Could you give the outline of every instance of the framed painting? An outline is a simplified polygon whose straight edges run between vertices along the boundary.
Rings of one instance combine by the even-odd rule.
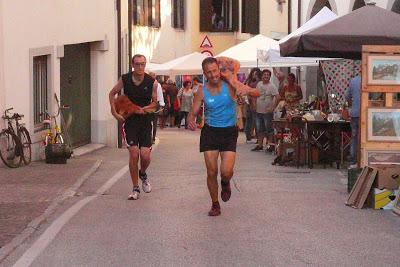
[[[368,128],[367,130],[368,134],[367,136],[368,141],[400,142],[400,109],[384,108],[368,108],[367,124]]]
[[[369,55],[368,58],[368,84],[375,85],[400,85],[400,56],[388,55]]]

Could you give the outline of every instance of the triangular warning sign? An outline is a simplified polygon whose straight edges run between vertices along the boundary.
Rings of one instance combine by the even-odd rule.
[[[200,46],[200,48],[211,48],[213,47],[210,40],[209,39],[207,35],[206,35],[203,40]]]

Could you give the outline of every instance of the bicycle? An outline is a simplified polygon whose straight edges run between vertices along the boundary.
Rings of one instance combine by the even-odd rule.
[[[61,126],[57,123],[57,117],[61,115],[60,114],[61,109],[67,109],[70,107],[65,105],[61,107],[58,98],[56,94],[54,94],[55,99],[57,104],[57,113],[53,115],[51,115],[46,109],[45,112],[41,113],[40,116],[45,116],[43,123],[48,130],[46,134],[43,139],[43,143],[45,147],[46,146],[50,144],[64,144],[65,142],[63,134],[61,130]],[[52,128],[52,124],[54,125]]]
[[[0,157],[6,166],[12,168],[16,168],[21,166],[22,160],[26,166],[31,162],[31,139],[28,131],[23,124],[18,122],[23,118],[22,114],[15,113],[11,116],[6,115],[14,108],[6,109],[2,118],[7,121],[7,128],[2,130],[0,133]],[[12,121],[15,120],[15,131],[14,129]]]
[[[45,150],[46,162],[50,163],[53,160],[49,157],[55,153],[57,153],[59,157],[62,153],[63,160],[70,158],[73,152],[71,148],[70,141],[67,131],[67,126],[65,122],[61,113],[61,109],[69,109],[70,107],[66,105],[60,106],[60,103],[57,94],[53,94],[57,104],[57,111],[55,115],[50,114],[47,110],[43,113],[39,114],[46,117],[43,121],[45,126],[48,130],[46,134],[43,138],[43,143]],[[60,124],[58,124],[57,119],[60,115]],[[65,136],[62,131],[62,127],[65,130]]]

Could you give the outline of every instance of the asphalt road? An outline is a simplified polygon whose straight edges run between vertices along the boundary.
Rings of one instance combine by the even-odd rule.
[[[344,173],[335,169],[314,169],[270,166],[274,156],[259,152],[249,152],[253,145],[245,144],[243,135],[239,140],[237,160],[234,177],[236,184],[230,201],[226,203],[221,202],[222,214],[218,217],[206,216],[211,204],[206,185],[203,157],[198,151],[199,132],[191,132],[180,129],[169,129],[158,132],[160,141],[152,155],[152,162],[148,174],[154,190],[149,194],[142,193],[138,201],[127,201],[131,186],[126,167],[126,151],[118,150],[92,156],[102,157],[103,163],[95,174],[87,180],[74,196],[67,200],[29,240],[22,245],[2,263],[6,266],[138,266],[386,266],[396,266],[396,253],[400,243],[400,218],[388,212],[369,209],[356,210],[344,205],[347,195],[346,186],[341,182]]]

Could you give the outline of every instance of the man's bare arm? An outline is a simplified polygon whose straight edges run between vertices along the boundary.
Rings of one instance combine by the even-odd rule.
[[[188,120],[188,127],[189,129],[194,131],[197,127],[196,121],[196,117],[199,112],[200,111],[203,100],[204,95],[202,86],[199,86],[197,93],[195,94],[191,110],[190,111],[187,118]]]
[[[115,104],[114,99],[115,101],[115,96],[120,93],[123,87],[123,83],[121,79],[114,85],[114,86],[109,93],[109,101],[112,115],[119,121],[122,122],[125,120],[121,115],[117,113],[115,108]]]

